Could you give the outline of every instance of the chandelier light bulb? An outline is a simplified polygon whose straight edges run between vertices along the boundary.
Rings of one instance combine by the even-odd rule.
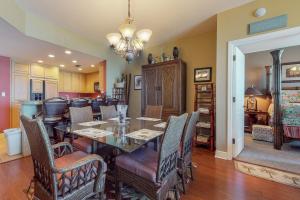
[[[119,33],[108,33],[106,37],[110,44],[110,45],[115,46],[118,44],[121,38],[121,34]]]
[[[136,29],[135,25],[133,24],[133,20],[131,19],[127,19],[119,28],[119,30],[124,38],[131,39],[133,36]]]
[[[138,39],[142,41],[143,42],[147,42],[149,41],[152,34],[152,31],[149,29],[143,29],[139,31],[136,33]]]

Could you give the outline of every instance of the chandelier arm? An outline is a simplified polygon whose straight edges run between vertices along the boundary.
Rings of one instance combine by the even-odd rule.
[[[131,18],[130,7],[130,0],[128,0],[128,18]]]

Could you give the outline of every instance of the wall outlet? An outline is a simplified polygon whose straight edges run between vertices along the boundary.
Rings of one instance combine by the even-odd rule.
[[[6,93],[5,92],[1,92],[1,96],[4,97],[6,96]]]

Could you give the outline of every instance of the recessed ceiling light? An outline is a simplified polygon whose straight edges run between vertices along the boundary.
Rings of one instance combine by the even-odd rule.
[[[65,50],[65,54],[68,54],[69,55],[73,53],[69,50]]]
[[[36,61],[39,63],[43,63],[45,61],[41,60]]]
[[[93,65],[90,65],[92,68],[96,66],[92,64]]]
[[[60,64],[60,67],[65,67],[65,65],[64,64]]]
[[[74,60],[71,62],[76,63],[77,63],[77,60]]]
[[[48,57],[53,58],[56,56],[52,54],[49,54]]]
[[[79,71],[82,71],[82,68],[78,68]]]

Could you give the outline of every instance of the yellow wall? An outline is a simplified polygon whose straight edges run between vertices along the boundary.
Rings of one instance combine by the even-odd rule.
[[[134,75],[141,75],[141,66],[147,63],[147,57],[148,53],[152,53],[154,57],[160,57],[161,53],[164,52],[169,56],[173,55],[172,54],[173,48],[175,46],[179,47],[180,51],[180,56],[187,64],[187,86],[186,90],[187,94],[187,103],[186,107],[188,112],[194,111],[193,101],[194,103],[194,68],[201,67],[206,67],[211,66],[213,69],[213,81],[215,81],[216,51],[216,31],[210,31],[212,32],[203,33],[196,36],[183,38],[150,48],[146,49],[142,58],[135,63],[128,66],[126,73],[132,73],[132,87],[130,99],[129,110],[129,114],[132,116],[139,116],[141,112],[140,109],[141,103],[141,91],[133,90],[133,85]]]
[[[216,114],[217,116],[216,121],[217,125],[216,130],[216,140],[217,150],[222,151],[227,151],[227,132],[226,134],[227,126],[226,127],[227,119],[227,111],[226,107],[227,103],[227,75],[227,42],[229,41],[248,37],[247,32],[247,25],[250,23],[277,16],[284,14],[288,14],[288,27],[294,27],[300,25],[300,14],[299,10],[300,6],[300,0],[258,0],[247,4],[218,14],[217,19],[217,83],[217,109]],[[253,14],[256,9],[264,6],[267,10],[266,16],[259,18],[254,17]]]

